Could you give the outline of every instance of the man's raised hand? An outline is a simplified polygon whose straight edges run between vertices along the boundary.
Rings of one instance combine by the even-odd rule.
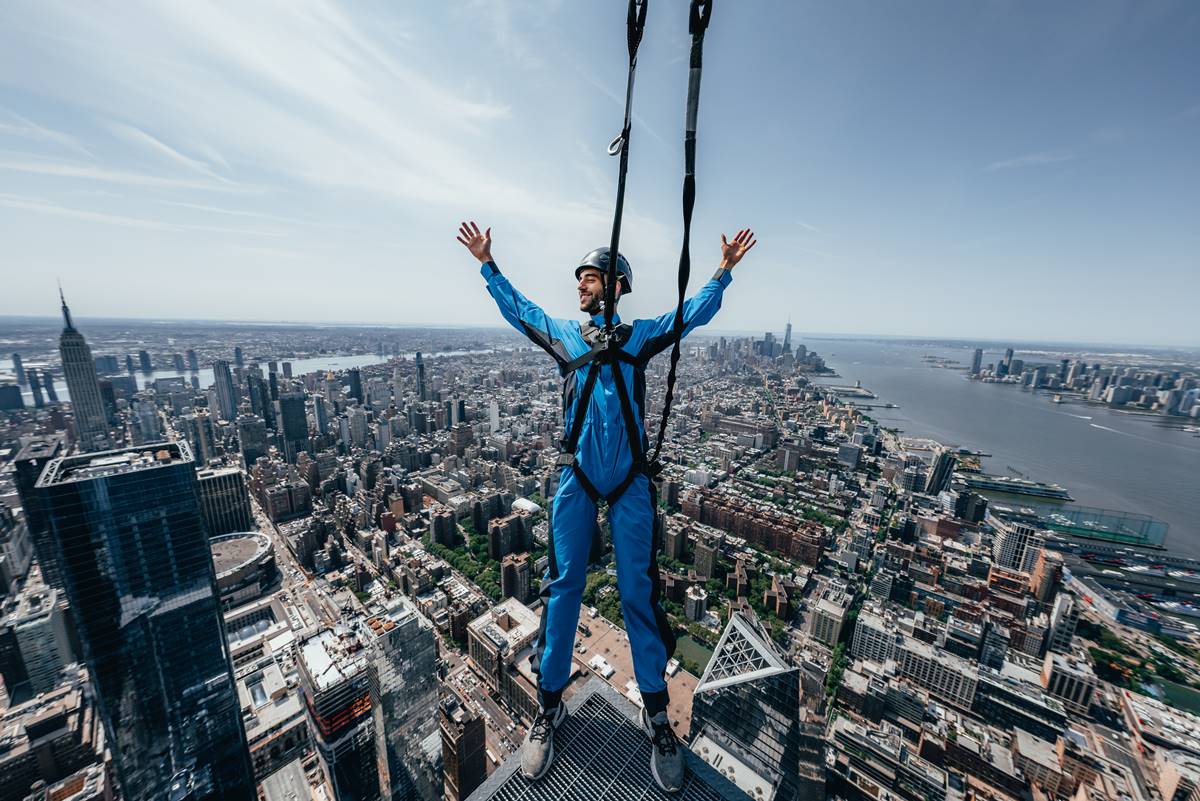
[[[490,250],[491,243],[490,226],[482,234],[476,222],[472,221],[470,223],[462,222],[456,239],[462,244],[482,263],[493,261]]]
[[[756,243],[753,232],[749,229],[741,229],[731,242],[727,241],[725,234],[721,235],[722,258],[720,267],[726,269],[732,269],[741,259]]]

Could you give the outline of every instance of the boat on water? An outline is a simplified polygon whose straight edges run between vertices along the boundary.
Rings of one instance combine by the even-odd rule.
[[[1060,500],[1073,500],[1066,488],[1059,485],[1000,475],[956,473],[955,477],[972,489]]]

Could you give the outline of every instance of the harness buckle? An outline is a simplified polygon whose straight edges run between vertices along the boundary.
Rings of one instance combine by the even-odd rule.
[[[556,459],[556,467],[560,467],[573,466],[575,462],[576,458],[575,454],[569,451],[565,451],[560,453]]]

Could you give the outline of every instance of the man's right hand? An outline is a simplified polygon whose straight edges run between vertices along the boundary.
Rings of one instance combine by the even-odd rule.
[[[475,221],[465,222],[460,223],[459,235],[455,238],[466,247],[482,264],[492,261],[490,249],[491,243],[490,226],[482,234]]]

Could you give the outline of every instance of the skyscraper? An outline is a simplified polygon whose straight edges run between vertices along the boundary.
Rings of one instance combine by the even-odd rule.
[[[298,453],[306,449],[308,437],[308,427],[305,404],[305,396],[302,391],[281,393],[279,399],[280,414],[284,439],[285,458],[290,462],[294,462]]]
[[[982,364],[983,348],[976,348],[974,351],[970,373],[972,375],[979,375],[982,368]]]
[[[398,596],[389,602],[387,610],[366,620],[360,627],[371,649],[370,667],[372,703],[384,798],[394,801],[437,801],[442,798],[442,777],[437,765],[437,750],[426,752],[426,744],[437,744],[438,721],[436,713],[438,705],[437,647],[432,626],[406,597]]]
[[[46,464],[62,455],[65,446],[60,435],[23,438],[21,447],[13,460],[17,491],[45,583],[51,587],[62,588],[63,584],[53,540],[49,532],[47,519],[42,510],[40,497],[36,490],[36,482]]]
[[[161,801],[170,797],[209,801],[253,798],[254,783],[222,621],[214,572],[199,504],[195,465],[186,442],[157,444],[150,450],[130,449],[55,459],[45,468],[37,488],[56,548],[66,588],[122,794],[131,801]]]
[[[213,363],[214,379],[217,395],[220,417],[225,420],[232,421],[237,417],[237,396],[228,362],[222,360],[218,360]]]
[[[258,458],[267,454],[268,446],[265,421],[253,414],[244,415],[237,417],[236,426],[242,455],[247,469],[253,466]]]
[[[439,721],[441,728],[445,786],[444,790],[446,801],[464,801],[487,777],[485,727],[483,717],[467,707],[452,685],[446,684],[451,695],[441,702]]]
[[[361,633],[343,622],[335,629],[327,629],[302,642],[298,647],[297,664],[314,742],[323,769],[338,801],[377,801],[380,797],[380,767],[383,760],[377,758],[375,724],[368,666],[370,659]]]
[[[716,767],[730,754],[749,769],[733,776],[734,783],[754,797],[759,797],[754,788],[766,786],[765,796],[780,799],[824,799],[823,727],[815,714],[809,723],[809,709],[801,709],[801,678],[799,670],[786,660],[751,613],[732,611],[731,617],[694,693],[690,736],[692,752]]]
[[[949,487],[956,461],[955,454],[945,447],[939,447],[935,451],[927,476],[925,487],[925,494],[935,495]]]
[[[73,325],[68,307],[60,289],[61,308],[64,320],[64,328],[60,338],[60,355],[73,410],[76,433],[80,448],[86,451],[104,450],[110,446],[107,418],[100,392],[93,356],[83,336]]]
[[[364,396],[360,370],[357,368],[351,368],[348,373],[348,386],[350,396],[360,403],[364,403]]]
[[[140,370],[144,373],[148,373],[153,372],[153,367],[150,355],[146,350],[140,350],[138,355],[139,359]]]
[[[789,319],[786,325],[783,346],[783,352],[790,352],[791,346],[792,325]]]
[[[197,355],[194,349],[188,349],[186,354],[188,370],[191,372],[198,372],[199,368]]]
[[[34,402],[34,406],[39,409],[44,407],[45,403],[37,373],[35,369],[30,369],[27,375],[31,392]]]
[[[318,433],[324,435],[328,433],[328,422],[329,416],[324,396],[316,395],[313,400],[314,417]]]
[[[994,532],[992,546],[994,562],[999,566],[1023,572],[1030,572],[1035,564],[1039,553],[1045,545],[1045,533],[1031,520],[994,516],[988,519]]]
[[[26,377],[21,357],[19,353],[12,353],[12,361],[17,382],[20,386],[26,384]]]
[[[48,370],[43,369],[41,373],[44,387],[46,391],[48,403],[56,403],[59,401],[53,379],[52,373]]]
[[[422,401],[426,399],[425,367],[421,351],[417,352],[415,357],[416,379],[416,389],[417,399]]]
[[[244,360],[242,348],[239,346],[235,346],[234,351],[234,364],[236,368],[241,369],[244,367]]]

